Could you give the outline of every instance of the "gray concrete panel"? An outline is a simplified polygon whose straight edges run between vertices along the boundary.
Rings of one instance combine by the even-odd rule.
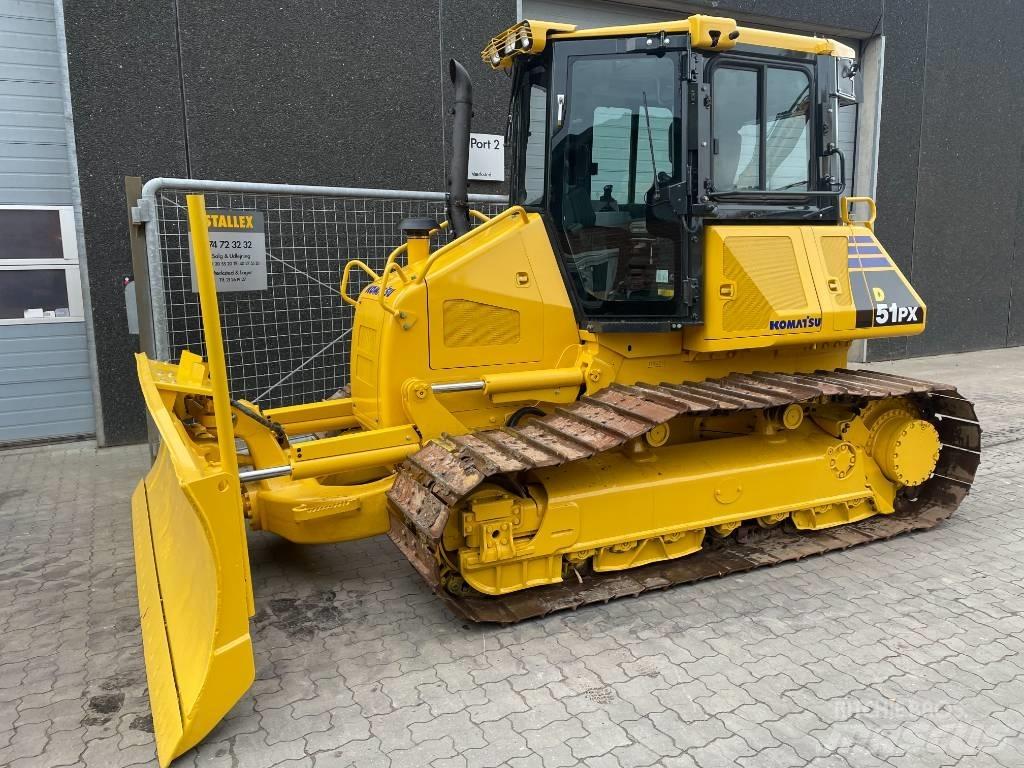
[[[1018,179],[1017,204],[1014,233],[1014,250],[1010,272],[1011,297],[1008,314],[1007,345],[1024,345],[1024,183],[1019,182],[1024,176],[1024,140],[1020,147],[1020,160],[1016,177]]]
[[[928,21],[927,68],[922,126],[915,241],[911,279],[933,309],[926,334],[909,341],[909,353],[916,355],[1004,346],[1006,338],[1015,219],[1021,178],[1016,172],[1022,138],[1020,115],[1024,108],[1024,95],[1016,65],[1024,56],[1020,30],[1024,28],[1024,5],[1008,1],[983,3],[985,12],[965,13],[961,4],[947,0],[931,0]]]
[[[287,3],[258,0],[241,10],[236,3],[183,0],[179,4],[182,62],[192,176],[198,177],[364,187],[440,189],[441,121],[437,2],[425,0],[403,3],[328,3],[306,8]]]
[[[187,175],[175,36],[174,9],[171,3],[151,4],[143,11],[137,3],[120,0],[80,0],[66,5],[65,19],[86,245],[90,257],[89,278],[105,434],[108,444],[142,441],[146,436],[144,412],[132,355],[138,348],[137,337],[128,335],[122,280],[131,270],[123,176]]]
[[[479,4],[470,0],[447,0],[443,3],[442,38],[444,55],[441,64],[444,84],[445,118],[443,125],[446,136],[446,148],[450,154],[451,119],[447,112],[451,110],[453,94],[447,71],[447,60],[455,56],[466,67],[473,82],[474,110],[472,125],[473,132],[505,135],[510,91],[510,79],[507,73],[493,70],[481,60],[479,52],[491,38],[516,21],[516,2],[512,0],[500,0],[488,3],[488,13],[479,13]],[[504,193],[508,184],[473,182],[470,191],[485,194]]]

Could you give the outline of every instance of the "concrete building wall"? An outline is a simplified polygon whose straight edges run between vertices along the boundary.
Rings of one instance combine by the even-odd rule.
[[[138,341],[127,333],[120,278],[131,272],[122,177],[173,176],[443,190],[450,101],[444,63],[453,55],[469,66],[476,88],[475,129],[503,133],[509,80],[483,66],[477,55],[485,40],[518,18],[523,1],[415,0],[401,4],[340,2],[307,8],[256,0],[242,8],[235,3],[170,0],[148,4],[145,13],[126,0],[74,0],[65,10],[87,244],[91,254],[90,279],[107,442],[114,444],[144,439],[145,428],[131,357]],[[1024,4],[1010,0],[979,0],[967,14],[955,0],[857,0],[722,0],[688,3],[669,0],[611,3],[593,1],[595,19],[634,16],[639,6],[660,17],[698,12],[735,16],[745,22],[866,40],[885,35],[884,83],[878,153],[879,234],[901,266],[910,273],[930,307],[930,328],[922,338],[868,344],[868,357],[886,358],[1020,343],[1024,335],[1024,311],[1012,312],[1012,292],[1024,296],[1024,279],[1016,275],[1014,256],[1021,243],[1021,90],[1014,80],[1021,42],[1011,34],[1024,26]]]
[[[150,3],[142,14],[137,3],[120,0],[77,0],[64,6],[87,245],[96,256],[89,271],[107,444],[144,440],[146,427],[131,354],[137,350],[137,337],[128,335],[121,279],[131,271],[123,177],[176,176],[351,186],[443,190],[450,100],[446,60],[453,55],[466,64],[477,85],[474,130],[503,133],[508,94],[506,78],[492,73],[478,60],[482,42],[516,17],[514,0],[489,3],[486,15],[470,0],[420,0],[399,4],[340,2],[301,12],[298,5],[256,1],[241,9],[236,3],[183,0]],[[473,191],[492,192],[494,185],[477,184]]]
[[[1024,188],[1020,162],[1024,135],[1020,123],[1024,100],[1017,64],[1024,54],[1024,4],[1011,0],[983,0],[966,13],[962,4],[950,0],[911,0],[887,5],[885,23],[887,40],[882,120],[879,198],[882,219],[877,230],[885,243],[898,237],[900,245],[895,255],[929,306],[928,329],[921,337],[868,346],[869,358],[896,358],[1012,345],[1024,324],[1020,310],[1012,312],[1012,286],[1016,281],[1015,256],[1024,245],[1018,237],[1020,201]]]

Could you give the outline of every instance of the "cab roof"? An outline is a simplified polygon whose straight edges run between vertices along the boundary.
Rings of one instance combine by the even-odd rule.
[[[743,44],[845,58],[856,58],[853,49],[832,39],[772,31],[739,26],[734,19],[701,15],[697,14],[681,20],[580,29],[575,25],[557,22],[526,20],[519,22],[492,39],[481,53],[481,58],[494,69],[507,69],[517,55],[536,55],[543,51],[549,40],[619,37],[684,33],[690,36],[692,47],[717,51],[730,49],[738,44]]]

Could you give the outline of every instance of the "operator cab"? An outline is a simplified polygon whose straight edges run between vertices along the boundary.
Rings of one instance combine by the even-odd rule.
[[[856,69],[838,54],[853,53],[834,41],[737,28],[732,20],[692,17],[686,21],[575,32],[572,26],[525,21],[494,39],[483,55],[494,67],[512,69],[513,83],[508,142],[512,155],[511,202],[543,213],[582,327],[595,331],[666,331],[701,322],[701,244],[705,223],[837,223],[846,165],[835,136],[838,100],[851,98],[841,78]]]

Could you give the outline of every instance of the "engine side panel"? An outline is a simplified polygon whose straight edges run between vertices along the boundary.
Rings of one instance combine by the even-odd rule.
[[[553,369],[575,364],[580,350],[580,337],[570,301],[541,215],[515,209],[430,255],[432,261],[424,279],[411,279],[424,265],[407,267],[408,280],[392,272],[385,287],[377,279],[360,294],[354,320],[351,387],[355,415],[366,430],[399,425],[410,421],[403,402],[403,385],[413,379],[434,383],[471,381],[490,374]],[[497,405],[480,391],[446,394],[444,404],[466,427],[500,425],[519,405]]]
[[[863,226],[716,226],[707,227],[705,242],[704,325],[686,329],[685,348],[707,352],[804,344],[921,333],[925,326],[925,305],[870,230]]]

